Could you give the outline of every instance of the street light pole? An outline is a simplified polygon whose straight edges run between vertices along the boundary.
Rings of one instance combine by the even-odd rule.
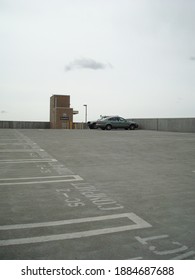
[[[85,125],[87,129],[87,104],[82,105],[85,107]]]

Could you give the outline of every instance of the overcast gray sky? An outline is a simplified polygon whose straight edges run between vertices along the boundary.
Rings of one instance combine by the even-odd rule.
[[[190,0],[29,0],[0,0],[0,120],[20,120],[49,121],[49,99],[52,94],[67,94],[71,96],[71,107],[79,111],[79,115],[75,116],[74,121],[84,121],[84,104],[88,104],[88,119],[96,119],[101,115],[110,115],[117,114],[127,118],[184,117],[195,117],[195,0]]]

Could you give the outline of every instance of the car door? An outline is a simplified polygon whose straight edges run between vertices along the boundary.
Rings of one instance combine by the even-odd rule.
[[[109,124],[111,124],[113,128],[118,128],[119,122],[118,118],[117,117],[113,117],[109,119]]]
[[[119,119],[118,122],[119,128],[128,128],[128,123],[124,118],[120,117],[117,119]]]

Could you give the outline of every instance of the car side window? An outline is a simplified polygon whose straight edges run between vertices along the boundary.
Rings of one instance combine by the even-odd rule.
[[[118,121],[116,117],[114,117],[112,118],[108,119],[111,121]]]

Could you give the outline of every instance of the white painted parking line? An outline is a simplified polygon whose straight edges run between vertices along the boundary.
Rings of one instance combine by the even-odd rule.
[[[95,236],[105,234],[116,233],[121,232],[138,229],[151,227],[151,225],[133,213],[124,213],[122,214],[110,215],[85,218],[51,222],[41,223],[34,224],[39,227],[44,226],[44,227],[49,226],[54,226],[59,225],[80,223],[97,221],[114,219],[127,218],[133,222],[134,224],[116,227],[102,228],[100,229],[84,231],[68,233],[59,234],[34,237],[21,238],[15,239],[0,240],[0,246],[19,245],[24,244],[28,244],[44,242],[54,241],[79,238]],[[11,228],[6,229],[18,229],[17,226],[21,229],[26,228],[24,223],[24,225],[10,225]],[[27,224],[28,227],[33,227],[32,224]],[[2,225],[0,229],[3,227]],[[9,226],[4,226],[7,227]]]
[[[39,184],[51,183],[68,182],[81,181],[84,179],[82,178],[78,175],[66,175],[61,177],[68,177],[70,178],[55,180],[45,180],[33,181],[17,182],[6,182],[0,183],[0,186],[15,185],[13,186],[18,185],[22,185]],[[43,178],[42,176],[41,178]]]
[[[28,153],[32,152],[43,151],[45,150],[41,149],[37,148],[39,149],[4,149],[0,150],[0,152],[5,153],[15,153],[20,152],[18,153],[25,152],[30,152]]]
[[[25,139],[19,138],[6,138],[0,137],[0,142],[1,140],[6,141],[27,141]]]
[[[29,180],[40,179],[44,179],[57,178],[70,177],[75,176],[79,176],[77,175],[59,175],[57,176],[49,176],[33,177],[23,177],[19,178],[21,177],[13,178],[4,178],[0,179],[0,183],[2,181],[15,181],[20,180],[18,181],[23,180]]]
[[[28,146],[26,145],[30,146],[30,144],[26,143],[0,143],[0,146],[7,146],[5,145],[14,146],[20,146],[18,145]]]
[[[10,230],[17,229],[36,228],[45,227],[56,226],[72,224],[84,223],[86,222],[101,221],[114,219],[123,218],[128,218],[133,221],[138,223],[142,225],[143,221],[142,219],[138,221],[138,217],[140,219],[138,216],[133,213],[123,213],[121,214],[116,214],[100,216],[90,217],[74,219],[66,220],[53,221],[49,222],[35,223],[24,224],[6,225],[0,226],[0,230]],[[145,220],[144,223],[146,223]]]
[[[8,159],[0,160],[0,163],[12,163],[10,164],[15,163],[13,164],[17,163],[19,164],[22,163],[29,163],[44,162],[57,162],[57,160],[55,159],[43,158],[45,159]]]

